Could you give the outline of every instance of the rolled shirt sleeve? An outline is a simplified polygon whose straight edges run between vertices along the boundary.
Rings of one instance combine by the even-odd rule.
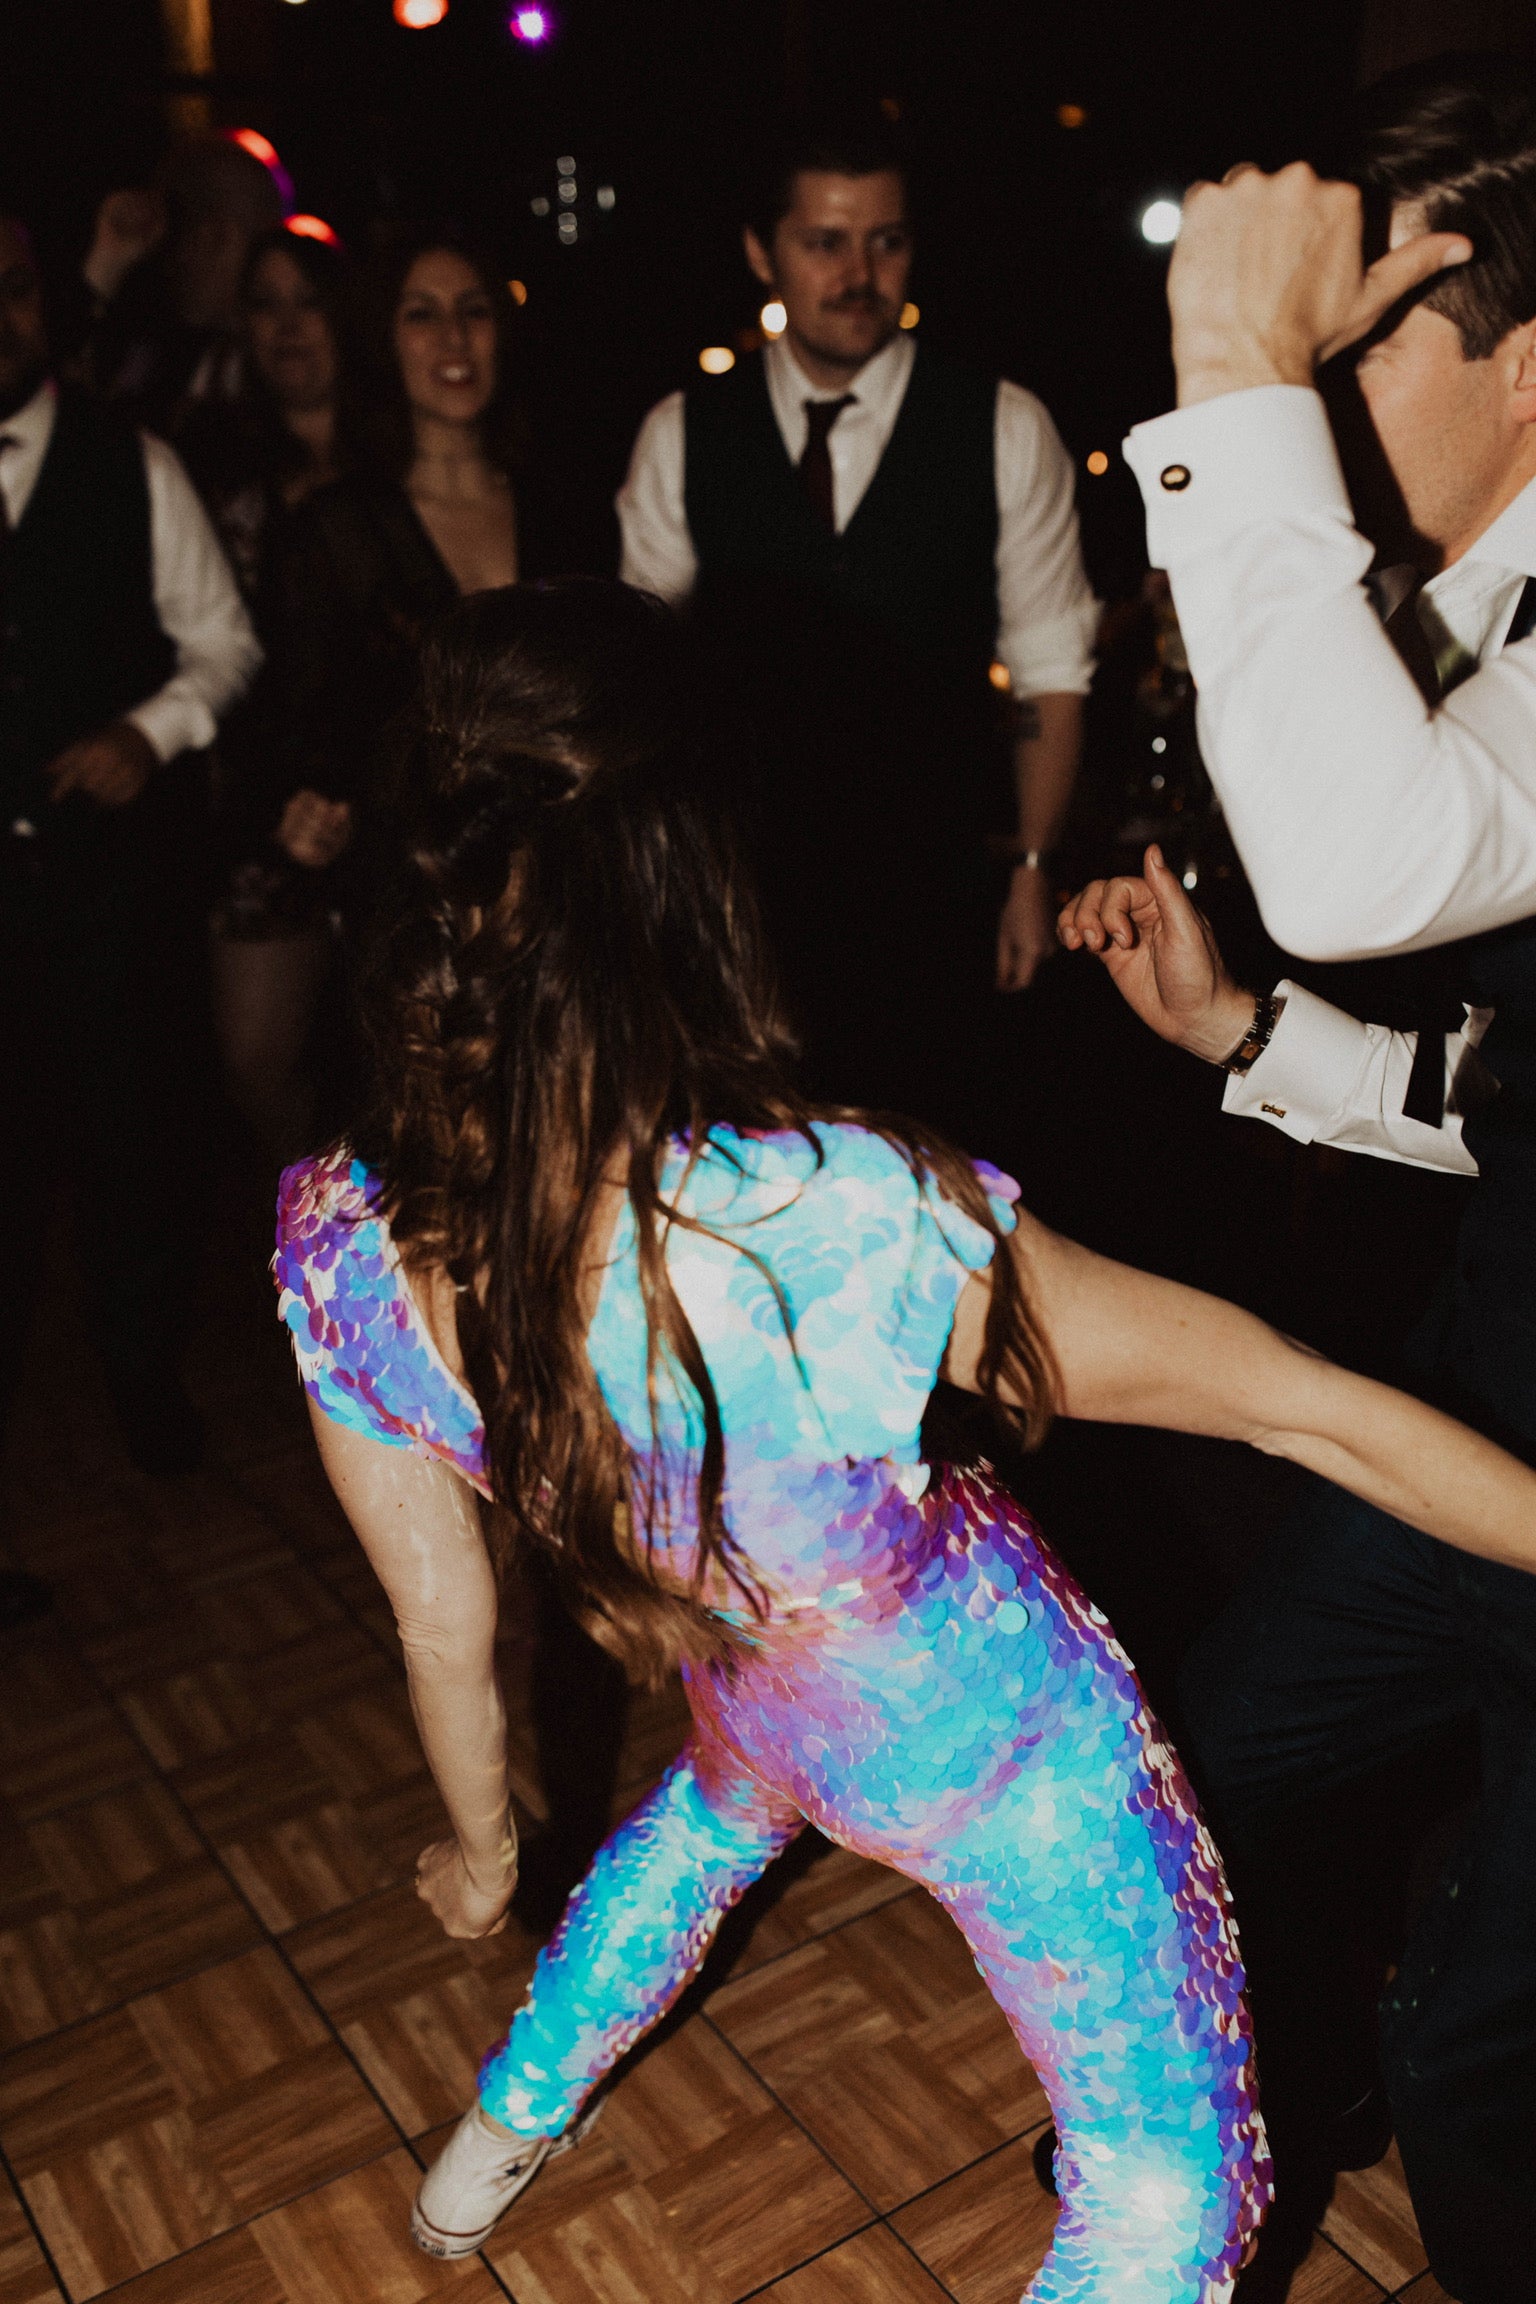
[[[1023,698],[1056,693],[1085,694],[1091,684],[1098,609],[1081,557],[1073,463],[1044,404],[1018,385],[1005,381],[998,388],[995,439],[995,465],[999,522],[996,563],[999,616],[997,654],[1009,671],[1014,695]]]
[[[1536,907],[1536,640],[1517,643],[1486,664],[1432,712],[1392,647],[1362,585],[1372,549],[1356,529],[1323,404],[1308,388],[1272,385],[1222,396],[1137,427],[1124,446],[1147,503],[1150,556],[1167,569],[1198,691],[1201,747],[1270,932],[1283,947],[1319,961],[1422,949],[1527,917]]]
[[[1228,1077],[1222,1105],[1226,1113],[1261,1119],[1301,1143],[1317,1142],[1411,1165],[1476,1176],[1478,1166],[1463,1142],[1460,1114],[1452,1108],[1477,1062],[1475,1048],[1488,1019],[1485,1011],[1470,1011],[1467,1026],[1446,1039],[1447,1114],[1438,1129],[1404,1116],[1403,1110],[1418,1037],[1360,1021],[1287,980],[1276,988],[1285,1005],[1269,1044],[1245,1075]]]
[[[684,394],[678,390],[656,405],[647,415],[637,436],[626,479],[615,501],[622,539],[621,577],[624,582],[652,592],[672,603],[688,597],[697,579],[697,558],[688,524],[685,499],[686,446]]]
[[[124,716],[143,733],[163,763],[184,750],[204,748],[213,741],[220,720],[245,691],[260,664],[262,652],[218,539],[180,460],[165,442],[144,434],[143,450],[150,505],[153,598],[158,621],[176,649],[176,670],[163,687]]]

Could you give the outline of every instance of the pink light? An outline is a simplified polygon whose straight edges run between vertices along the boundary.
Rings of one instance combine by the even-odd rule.
[[[292,209],[295,197],[293,184],[272,142],[261,132],[251,128],[239,128],[222,131],[225,138],[237,145],[264,166],[272,177],[286,211]]]
[[[396,22],[408,29],[429,29],[443,21],[448,11],[448,0],[394,0],[393,13]]]
[[[287,231],[299,237],[311,239],[332,247],[338,248],[342,245],[340,237],[333,227],[315,214],[300,213],[288,216],[285,226]]]
[[[549,37],[552,27],[548,10],[537,6],[520,6],[514,10],[509,20],[509,30],[515,38],[532,45],[540,44]]]

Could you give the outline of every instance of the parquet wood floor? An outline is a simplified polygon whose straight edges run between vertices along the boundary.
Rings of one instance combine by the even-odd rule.
[[[1053,2213],[1029,2166],[1046,2103],[946,1918],[897,1876],[832,1849],[798,1849],[729,1925],[699,1988],[622,2073],[587,2141],[543,2175],[477,2260],[445,2268],[411,2247],[405,2217],[419,2171],[471,2094],[476,2062],[515,2006],[538,1947],[518,1924],[482,1946],[450,1943],[411,1893],[412,1867],[442,1818],[416,1742],[388,1611],[320,1476],[258,1258],[231,1222],[205,1285],[190,1370],[214,1439],[204,1472],[158,1483],[131,1471],[97,1396],[69,1282],[61,1283],[0,1475],[0,1528],[10,1560],[48,1576],[58,1601],[48,1622],[0,1644],[0,2304],[410,2304],[444,2295],[469,2304],[1012,2304],[1048,2245]],[[1342,2182],[1291,2304],[1446,2304],[1428,2272],[1396,2160]],[[616,1805],[622,1813],[671,1759],[685,1717],[675,1691],[632,1706]],[[544,1812],[529,1715],[529,1637],[515,1607],[502,1645],[523,1822],[536,1832]]]

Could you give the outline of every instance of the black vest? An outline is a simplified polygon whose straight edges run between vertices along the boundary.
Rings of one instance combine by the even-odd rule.
[[[117,416],[67,387],[61,390],[49,450],[18,526],[0,541],[0,828],[20,814],[45,825],[50,842],[90,844],[104,813],[82,802],[49,811],[43,769],[59,751],[140,703],[162,686],[175,665],[175,650],[158,623],[153,598],[149,495],[140,440]]]
[[[840,805],[862,822],[877,790],[884,815],[912,806],[932,818],[939,789],[952,817],[995,814],[986,804],[1006,795],[1005,760],[999,769],[994,696],[986,681],[997,633],[995,431],[997,383],[919,345],[897,422],[874,477],[842,535],[833,535],[814,513],[776,426],[762,357],[747,359],[722,378],[701,379],[687,393],[685,505],[698,563],[696,613],[733,668],[739,714],[758,729],[775,776],[799,777],[798,797],[825,821]],[[1000,776],[998,791],[983,798],[989,774]]]
[[[1448,1403],[1525,1456],[1536,1459],[1536,924],[1536,917],[1467,941],[1447,951],[1444,982],[1456,1000],[1493,1008],[1495,1014],[1479,1053],[1500,1087],[1490,1104],[1463,1120],[1463,1139],[1479,1166],[1479,1181],[1468,1200],[1451,1269],[1442,1280],[1435,1307],[1413,1341],[1412,1356],[1448,1385]],[[1536,630],[1536,579],[1522,596],[1506,645]]]

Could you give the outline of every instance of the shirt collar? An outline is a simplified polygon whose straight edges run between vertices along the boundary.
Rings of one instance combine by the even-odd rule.
[[[48,379],[22,408],[0,423],[0,433],[18,449],[29,451],[36,458],[45,453],[50,440],[56,412],[57,389],[52,379]]]
[[[899,332],[857,372],[848,384],[831,390],[814,385],[806,378],[783,336],[769,341],[764,355],[769,367],[770,383],[800,406],[807,400],[830,401],[852,391],[860,405],[878,421],[893,419],[906,390],[915,353],[915,340],[909,333]]]

